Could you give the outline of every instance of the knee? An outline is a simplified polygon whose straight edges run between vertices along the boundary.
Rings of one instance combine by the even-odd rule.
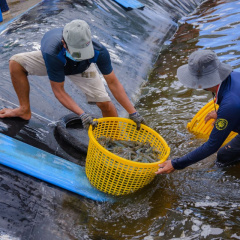
[[[23,73],[27,74],[26,70],[17,62],[13,60],[10,60],[9,62],[9,66],[10,74],[12,77],[17,76],[21,73]]]
[[[232,158],[231,153],[230,155],[228,151],[227,151],[230,146],[228,145],[225,146],[219,149],[218,153],[217,154],[217,161],[220,162],[225,162],[231,159]]]
[[[112,106],[112,102],[110,101],[106,101],[108,102],[98,102],[96,103],[99,108],[103,111],[105,112],[110,111]]]

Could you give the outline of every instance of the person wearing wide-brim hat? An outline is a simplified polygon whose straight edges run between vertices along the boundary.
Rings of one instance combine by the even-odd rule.
[[[182,169],[203,159],[218,151],[217,158],[215,162],[217,166],[222,167],[228,166],[240,162],[240,135],[239,137],[240,129],[240,72],[233,71],[230,65],[220,62],[216,54],[210,50],[199,50],[192,53],[189,57],[188,64],[179,67],[177,71],[177,76],[180,82],[187,87],[195,89],[203,89],[212,92],[216,97],[215,102],[220,105],[218,111],[212,111],[206,116],[205,121],[206,122],[211,119],[215,119],[214,127],[207,142],[191,152],[182,157],[167,161],[159,165],[159,168],[156,174],[170,173],[171,172]],[[237,132],[239,134],[226,145],[220,148],[231,131]]]
[[[80,116],[83,124],[84,128],[88,129],[89,125],[96,125],[96,121],[93,122],[93,117],[82,109],[67,93],[64,88],[65,76],[68,76],[70,80],[80,88],[87,98],[88,103],[95,103],[101,109],[103,117],[117,117],[118,113],[106,90],[103,82],[96,67],[96,65],[105,79],[110,90],[115,98],[129,114],[129,118],[137,123],[137,128],[140,128],[141,123],[145,123],[144,119],[136,110],[127,95],[122,85],[114,73],[109,53],[104,45],[96,41],[92,40],[90,26],[83,20],[77,19],[68,23],[62,28],[54,28],[45,33],[41,41],[41,50],[17,54],[11,57],[9,64],[10,72],[13,85],[18,97],[20,107],[13,109],[4,109],[0,110],[0,118],[11,117],[19,117],[28,121],[31,117],[31,112],[29,98],[29,93],[30,89],[27,75],[48,76],[55,96],[63,106]]]

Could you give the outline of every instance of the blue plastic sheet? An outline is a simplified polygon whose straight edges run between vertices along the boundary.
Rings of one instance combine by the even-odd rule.
[[[143,8],[144,8],[144,5],[138,1],[136,0],[113,0],[116,2],[121,5],[125,8],[128,9]]]
[[[42,180],[75,193],[96,201],[104,202],[107,201],[113,202],[114,198],[111,196],[99,191],[91,185],[85,173],[85,168],[66,160],[56,156],[12,138],[0,133],[0,163],[6,166]]]
[[[1,9],[0,10],[0,22],[4,21],[3,20]]]

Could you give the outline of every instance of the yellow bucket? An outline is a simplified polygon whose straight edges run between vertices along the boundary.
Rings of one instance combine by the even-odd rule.
[[[214,110],[214,103],[213,100],[212,100],[199,110],[195,116],[193,118],[187,125],[187,129],[192,133],[196,135],[197,137],[205,139],[208,139],[213,128],[212,124],[214,120],[209,120],[206,124],[205,122],[205,118],[208,113]],[[224,145],[234,138],[237,134],[236,132],[231,132],[224,142],[223,145]],[[215,104],[216,106],[216,111],[219,107],[218,104]]]
[[[140,130],[136,130],[136,123],[129,119],[114,117],[107,118],[103,118],[97,119],[98,123],[97,127],[93,131],[91,125],[88,132],[89,138],[89,143],[86,162],[86,174],[91,184],[99,190],[112,195],[123,195],[131,193],[145,186],[153,180],[159,164],[166,161],[170,153],[170,149],[164,139],[156,132],[147,126],[142,124]],[[128,160],[120,157],[110,152],[98,143],[97,139],[102,136],[109,137],[115,140],[125,140],[143,142],[148,142],[162,153],[159,156],[159,161],[154,163],[141,163]]]

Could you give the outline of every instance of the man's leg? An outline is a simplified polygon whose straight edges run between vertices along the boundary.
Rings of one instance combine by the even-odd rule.
[[[227,144],[221,148],[219,150],[217,156],[216,165],[220,167],[224,167],[240,162],[240,135],[238,135]]]
[[[31,112],[30,107],[29,96],[30,88],[27,76],[28,74],[33,75],[43,76],[47,75],[46,69],[42,55],[40,51],[31,52],[27,53],[17,54],[12,57],[9,62],[9,66],[12,83],[15,91],[18,97],[19,103],[19,107],[14,109],[4,109],[0,110],[0,118],[11,117],[19,117],[25,120],[29,120],[31,117]]]
[[[12,60],[9,62],[9,66],[11,77],[12,83],[19,100],[19,108],[11,109],[4,109],[0,110],[0,118],[11,117],[19,117],[23,119],[28,120],[31,118],[31,113],[29,99],[29,93],[30,89],[29,84],[27,77],[27,73],[25,69],[18,63]]]
[[[108,102],[96,102],[96,105],[100,108],[102,112],[102,116],[105,117],[117,117],[118,115],[117,111],[114,105],[111,101],[106,101]]]
[[[96,68],[95,64],[91,64],[90,66],[84,73],[80,74],[72,75],[68,76],[85,94],[89,103],[96,103],[97,106],[101,109],[103,117],[116,117],[118,116],[117,111],[114,105],[111,101],[109,96],[106,90],[102,79],[101,79],[99,74]]]

